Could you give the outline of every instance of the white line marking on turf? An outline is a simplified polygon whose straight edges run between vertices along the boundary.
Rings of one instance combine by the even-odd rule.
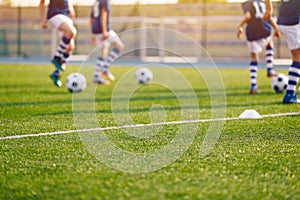
[[[59,135],[73,133],[77,133],[89,131],[104,131],[108,130],[125,129],[142,127],[146,127],[164,125],[175,125],[182,124],[197,123],[201,123],[219,121],[229,121],[241,119],[237,117],[233,117],[231,118],[221,118],[209,119],[189,120],[179,121],[165,122],[161,122],[149,124],[138,124],[130,125],[116,126],[100,128],[81,129],[79,130],[69,130],[63,131],[49,132],[34,134],[28,134],[20,135],[8,136],[0,137],[0,140],[5,140],[18,139],[32,137],[48,136],[55,135]],[[287,116],[300,115],[300,112],[289,112],[291,113],[286,113],[270,114],[262,115],[262,118]]]

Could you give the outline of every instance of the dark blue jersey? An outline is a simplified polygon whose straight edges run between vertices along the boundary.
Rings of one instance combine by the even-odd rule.
[[[249,0],[243,3],[242,4],[242,8],[244,13],[245,13],[249,12],[251,16],[250,20],[247,22],[246,31],[246,37],[248,41],[253,41],[262,39],[267,37],[271,35],[271,24],[269,20],[263,20],[262,17],[264,14],[266,10],[266,8],[265,4],[263,0]]]
[[[106,25],[107,23],[107,31],[111,30],[110,29],[109,25],[110,11],[110,6],[108,0],[96,0],[96,1],[92,7],[91,13],[90,17],[94,19],[92,26],[92,33],[96,34],[100,34],[104,31],[102,29],[101,12],[100,14],[102,8],[106,10],[108,15],[107,18]]]
[[[58,14],[62,14],[67,16],[70,17],[69,14],[69,7],[68,0],[50,0],[49,7],[48,5],[47,19],[49,19],[54,16]]]
[[[277,24],[282,25],[294,25],[299,24],[300,20],[300,0],[281,0],[278,17]]]

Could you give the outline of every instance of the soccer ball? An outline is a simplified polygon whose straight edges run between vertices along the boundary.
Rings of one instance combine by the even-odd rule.
[[[272,77],[271,84],[272,89],[274,89],[276,93],[282,93],[287,87],[288,81],[288,77],[285,75],[280,73],[276,76]]]
[[[82,74],[78,73],[73,73],[69,75],[68,76],[66,82],[66,86],[69,91],[73,93],[77,93],[80,92],[86,88],[86,79]]]
[[[140,84],[144,84],[152,80],[153,79],[153,75],[151,71],[147,68],[145,67],[143,67],[136,70],[136,77],[135,75],[136,81]]]

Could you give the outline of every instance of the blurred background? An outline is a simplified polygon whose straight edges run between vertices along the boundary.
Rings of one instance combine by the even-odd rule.
[[[118,33],[136,28],[151,27],[155,27],[171,29],[186,35],[202,45],[213,59],[242,60],[247,60],[249,56],[245,40],[238,40],[236,37],[236,28],[238,24],[243,17],[240,0],[168,0],[162,1],[150,0],[111,0],[111,28]],[[58,37],[56,33],[50,29],[41,29],[38,8],[39,0],[0,0],[0,59],[9,58],[49,58],[55,49]],[[78,30],[78,35],[76,39],[76,48],[74,52],[74,56],[87,55],[94,48],[91,44],[91,34],[89,22],[90,8],[95,0],[73,0],[77,17],[75,23]],[[197,57],[194,49],[190,49],[189,45],[177,38],[159,38],[165,48],[169,45],[176,46],[182,56],[193,57]],[[139,32],[131,38],[124,42],[126,46],[131,48],[140,46],[147,43],[156,42],[158,37],[164,36],[162,28],[162,33],[144,36]],[[286,46],[286,42],[283,37],[279,39],[274,38],[275,46],[275,58],[280,59],[289,58],[289,51]],[[145,59],[145,57],[162,57],[167,56],[168,52],[148,51],[142,56],[140,51],[133,54],[127,55],[127,59]],[[274,17],[276,17],[278,8],[278,3],[274,3]]]

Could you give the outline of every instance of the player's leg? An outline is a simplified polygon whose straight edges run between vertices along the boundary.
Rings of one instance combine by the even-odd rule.
[[[298,83],[300,74],[300,24],[296,24],[298,25],[290,26],[279,26],[280,31],[286,36],[288,46],[291,52],[293,61],[289,68],[288,75],[288,84],[285,95],[284,96],[282,101],[286,104],[295,103],[300,103],[300,100],[297,99],[297,96],[295,92],[297,83]]]
[[[248,43],[248,49],[250,53],[250,58],[251,60],[249,68],[250,72],[250,94],[256,94],[258,89],[257,83],[258,67],[259,58],[259,54],[262,50],[262,46],[260,41],[253,41],[249,42],[248,40],[247,45]]]
[[[55,86],[56,85],[57,87],[61,87],[62,86],[62,82],[60,80],[60,71],[59,69],[55,69],[50,75],[50,77],[52,80]]]
[[[119,56],[120,52],[124,49],[125,45],[124,44],[117,34],[112,30],[108,33],[110,34],[110,39],[109,39],[111,43],[111,44],[113,47],[109,54],[107,58],[107,64],[109,65]]]
[[[250,92],[248,93],[252,94],[256,94],[258,89],[257,85],[257,81],[258,65],[259,57],[257,53],[252,53],[250,54],[251,56],[251,60],[249,68],[250,72]]]
[[[107,85],[111,83],[103,78],[102,74],[106,65],[105,59],[103,59],[107,56],[109,47],[110,45],[108,41],[102,41],[102,35],[100,34],[95,34],[94,37],[99,51],[99,55],[96,61],[93,78],[92,82],[95,84],[100,84]]]
[[[291,50],[292,58],[293,61],[290,67],[289,66],[288,79],[288,84],[285,95],[283,98],[283,103],[300,103],[300,102],[297,98],[296,93],[295,95],[296,86],[299,80],[300,72],[300,48],[293,50]]]
[[[61,39],[59,43],[57,51],[52,61],[55,66],[62,71],[65,70],[65,65],[64,65],[67,59],[71,54],[75,47],[74,38],[75,38],[77,33],[76,29],[73,24],[72,20],[64,16],[61,20],[62,20],[61,24],[59,25],[58,30],[62,33],[61,35]]]
[[[64,63],[66,63],[67,60],[70,56],[75,48],[75,42],[74,38],[72,38],[64,53],[63,54],[63,58],[62,56],[63,62]]]
[[[271,39],[266,46],[266,63],[267,73],[267,77],[269,77],[269,78],[277,75],[277,74],[273,67],[274,57],[274,51],[273,42]]]
[[[105,60],[105,67],[103,71],[103,75],[109,79],[110,80],[114,80],[115,78],[111,73],[109,70],[110,65],[117,59],[120,54],[120,52],[124,49],[124,45],[123,43],[116,33],[112,30],[110,30],[109,35],[109,39],[108,39],[110,43],[113,47],[110,52],[109,52],[107,57]]]
[[[74,41],[73,39],[76,35],[76,30],[71,19],[63,15],[56,15],[48,20],[49,24],[60,32],[61,39],[59,43],[58,48],[51,62],[55,65],[56,69],[50,74],[50,78],[52,79],[54,84],[59,87],[63,86],[60,80],[60,71],[64,71],[65,67],[64,63],[67,58],[69,57],[70,53],[74,48]]]

